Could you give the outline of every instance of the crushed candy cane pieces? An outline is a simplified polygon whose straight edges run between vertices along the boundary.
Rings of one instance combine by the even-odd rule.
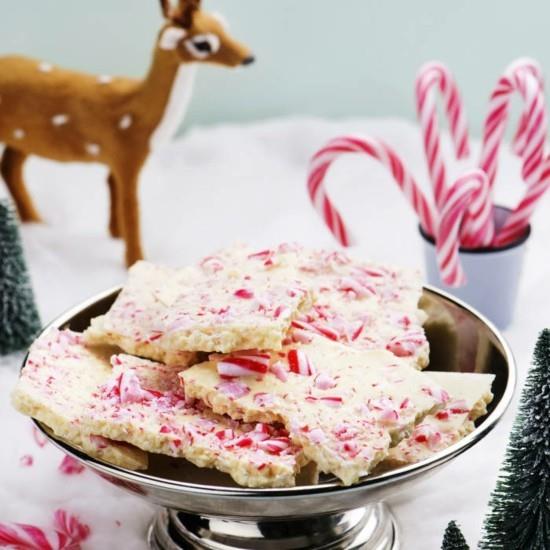
[[[305,376],[310,376],[316,373],[315,368],[305,352],[299,349],[292,349],[288,351],[287,358],[290,369],[291,372]]]

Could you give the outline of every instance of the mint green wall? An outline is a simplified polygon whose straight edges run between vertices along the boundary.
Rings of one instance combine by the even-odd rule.
[[[207,67],[200,72],[195,94],[186,124],[246,120],[292,114],[305,114],[329,116],[414,116],[412,88],[415,71],[424,60],[438,58],[448,63],[454,71],[463,89],[474,131],[478,132],[490,89],[502,68],[517,55],[528,55],[538,58],[546,69],[550,69],[550,4],[545,0],[338,0],[205,0],[208,7],[223,12],[230,21],[232,33],[254,47],[258,60],[256,66],[236,71]],[[160,19],[157,0],[19,0],[2,3],[3,13],[0,17],[0,53],[21,52],[76,68],[103,73],[141,75],[148,65],[151,48]]]

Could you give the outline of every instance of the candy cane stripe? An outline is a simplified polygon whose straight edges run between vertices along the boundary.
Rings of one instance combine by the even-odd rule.
[[[441,216],[438,235],[436,241],[437,258],[443,282],[450,286],[460,286],[467,280],[460,262],[459,253],[459,236],[460,228],[469,205],[475,195],[482,194],[488,197],[489,187],[487,176],[481,170],[473,170],[461,177],[451,186],[446,194],[444,206]]]
[[[326,225],[341,245],[349,246],[353,241],[344,221],[337,209],[332,204],[325,188],[325,180],[328,170],[333,162],[343,154],[350,153],[364,153],[379,161],[387,168],[415,211],[418,215],[423,228],[429,235],[435,235],[435,218],[430,204],[412,175],[407,170],[398,156],[391,148],[381,141],[368,137],[361,138],[356,136],[342,136],[331,140],[313,156],[310,164],[307,185],[309,195],[313,205],[324,220]]]
[[[528,186],[525,196],[511,213],[503,226],[498,233],[495,240],[495,245],[502,246],[512,243],[518,239],[524,234],[529,222],[529,220],[538,202],[550,186],[550,157],[546,157],[543,164],[539,181],[535,184]]]
[[[469,145],[468,132],[464,109],[458,88],[449,70],[442,63],[432,62],[422,66],[416,78],[415,89],[418,119],[422,130],[424,147],[437,208],[441,211],[446,183],[446,171],[440,142],[435,101],[435,88],[437,87],[442,95],[456,156],[460,159],[466,157],[469,153]]]

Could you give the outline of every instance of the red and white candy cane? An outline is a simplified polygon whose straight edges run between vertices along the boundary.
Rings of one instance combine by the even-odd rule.
[[[509,74],[503,75],[499,80],[491,96],[489,110],[484,126],[480,168],[487,173],[490,186],[494,186],[497,170],[498,154],[503,138],[509,112],[509,105],[511,97],[514,92],[519,92],[525,103],[524,113],[526,118],[522,132],[524,143],[522,150],[522,175],[527,184],[535,184],[540,177],[545,146],[547,127],[547,116],[543,91],[538,80],[530,69],[524,66],[519,66]]]
[[[435,200],[438,210],[442,210],[446,186],[446,172],[444,158],[441,149],[437,115],[435,88],[437,87],[442,95],[457,159],[466,158],[469,154],[469,137],[465,111],[458,87],[451,73],[446,66],[438,62],[429,62],[421,67],[416,78],[415,89],[417,114],[423,135],[423,141],[430,177],[434,191]]]
[[[524,197],[508,217],[503,226],[499,231],[494,242],[495,246],[504,246],[520,238],[524,233],[529,223],[530,218],[538,202],[542,196],[550,186],[550,157],[547,157],[544,162],[541,176],[538,182],[528,186]]]
[[[537,61],[529,58],[520,58],[512,63],[506,70],[506,74],[510,75],[519,68],[525,68],[533,74],[537,80],[541,89],[544,90],[544,79],[541,67]],[[527,128],[527,113],[523,112],[520,117],[518,128],[514,137],[512,148],[515,154],[521,157],[526,146]]]
[[[442,281],[447,285],[457,287],[462,285],[467,281],[459,258],[460,236],[460,228],[467,210],[474,197],[480,194],[489,195],[489,184],[486,174],[479,170],[472,170],[460,177],[448,190],[445,197],[444,206],[440,220],[438,233],[436,239],[436,245],[437,257]]]
[[[430,235],[435,235],[437,220],[432,207],[411,173],[405,168],[401,159],[389,146],[380,140],[369,137],[343,136],[331,140],[313,156],[310,162],[307,184],[309,195],[314,206],[324,220],[330,230],[341,245],[348,246],[353,243],[348,230],[340,214],[329,199],[325,186],[325,176],[332,163],[342,155],[348,153],[363,153],[380,161],[391,173],[394,179],[411,204],[418,216],[423,230]]]
[[[491,190],[486,174],[480,170],[475,170],[466,174],[465,177],[481,180],[484,180],[480,185],[478,192],[471,195],[469,204],[463,219],[460,230],[460,241],[462,246],[469,248],[487,247],[493,244],[495,236],[495,229],[494,208]]]

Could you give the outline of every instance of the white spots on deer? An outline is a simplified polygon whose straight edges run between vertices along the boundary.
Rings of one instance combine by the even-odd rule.
[[[21,140],[25,138],[26,134],[24,130],[20,128],[18,128],[13,131],[13,137],[18,140]]]
[[[99,75],[97,78],[97,82],[102,85],[105,85],[110,83],[113,81],[113,77],[109,75]]]
[[[40,72],[47,73],[51,72],[53,69],[53,65],[47,62],[42,62],[38,64],[38,69]]]
[[[101,148],[98,144],[94,143],[88,143],[85,145],[85,149],[88,154],[92,156],[97,156],[101,153]]]
[[[159,44],[160,49],[165,50],[175,50],[178,44],[187,34],[187,33],[183,28],[168,26],[163,32],[160,39]]]
[[[118,123],[118,127],[122,130],[126,130],[130,128],[133,123],[133,118],[131,114],[125,114],[125,115],[121,117]]]
[[[66,114],[60,113],[62,114],[57,114],[52,117],[51,121],[53,125],[57,127],[62,126],[68,123],[69,121],[69,116]]]

